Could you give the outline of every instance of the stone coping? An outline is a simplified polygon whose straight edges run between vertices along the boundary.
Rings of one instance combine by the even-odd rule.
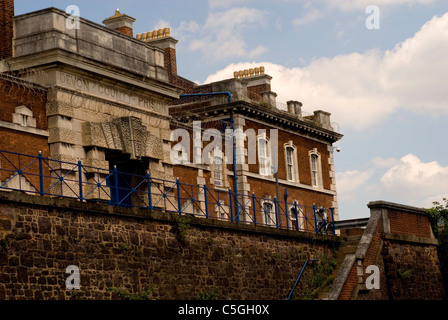
[[[18,205],[40,206],[67,209],[84,212],[88,214],[101,214],[134,219],[152,220],[163,221],[169,223],[176,223],[176,219],[179,215],[174,212],[165,212],[157,210],[151,211],[147,209],[134,207],[130,208],[120,207],[116,207],[105,203],[89,202],[81,202],[75,199],[52,197],[43,197],[36,195],[29,195],[19,191],[0,191],[0,202],[8,203],[15,203]],[[294,230],[279,229],[271,227],[256,225],[245,223],[240,223],[195,217],[190,215],[182,215],[182,218],[186,219],[188,224],[199,227],[224,229],[239,232],[259,234],[265,234],[266,236],[294,238],[316,242],[328,242],[341,241],[342,237],[335,235],[317,235],[312,232],[302,232]]]

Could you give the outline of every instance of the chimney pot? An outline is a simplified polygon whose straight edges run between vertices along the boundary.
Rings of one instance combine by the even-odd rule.
[[[120,13],[118,8],[113,16],[108,18],[103,21],[103,25],[104,23],[108,28],[122,33],[131,37],[133,37],[133,24],[135,21],[135,19],[125,14]]]

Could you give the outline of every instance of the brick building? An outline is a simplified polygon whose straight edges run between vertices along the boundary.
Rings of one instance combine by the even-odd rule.
[[[0,63],[0,112],[1,150],[37,155],[39,151],[56,162],[48,162],[46,178],[40,188],[27,176],[30,191],[39,192],[51,190],[50,194],[84,198],[77,193],[77,183],[87,183],[90,189],[83,190],[89,199],[100,199],[128,205],[150,201],[149,207],[163,207],[181,212],[281,226],[307,228],[306,210],[315,207],[333,208],[334,219],[338,220],[336,186],[333,159],[333,146],[342,136],[333,129],[329,113],[320,110],[305,116],[300,102],[291,100],[282,109],[276,101],[276,94],[271,89],[271,78],[262,67],[235,72],[234,77],[210,84],[198,85],[178,75],[176,61],[176,42],[168,28],[138,34],[134,37],[133,18],[118,11],[100,24],[79,17],[75,20],[66,12],[52,7],[14,17],[14,0],[1,0]],[[128,176],[123,183],[112,179],[109,169],[159,179],[148,185],[158,194],[158,198],[149,200],[147,185],[134,181],[134,176]],[[191,152],[178,148],[179,142],[172,134],[183,129],[191,138]],[[211,148],[211,139],[203,134],[219,135],[223,143],[217,148]],[[24,174],[17,165],[7,171],[21,179]],[[182,188],[167,184],[177,178],[184,184]],[[201,157],[206,153],[213,161],[204,163]],[[130,189],[132,194],[109,191]],[[166,199],[176,196],[180,196],[168,205]],[[83,167],[72,166],[81,162]],[[21,90],[11,90],[15,86]]]

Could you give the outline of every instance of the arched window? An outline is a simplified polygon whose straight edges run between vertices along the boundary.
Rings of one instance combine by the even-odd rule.
[[[264,225],[271,226],[272,226],[276,225],[275,214],[274,206],[272,202],[270,201],[264,201],[262,204],[262,209],[263,221]]]
[[[321,162],[321,158],[319,153],[318,153],[316,148],[315,148],[309,153],[310,157],[310,163],[311,181],[311,185],[314,187],[318,188],[322,188],[322,177]]]
[[[295,146],[293,145],[292,141],[290,141],[284,145],[285,153],[285,160],[286,176],[286,180],[294,182],[299,182],[298,169],[297,150]]]
[[[271,174],[271,170],[270,165],[271,165],[270,154],[269,141],[267,138],[265,133],[264,133],[260,135],[259,135],[257,141],[258,139],[258,153],[259,169],[259,173],[262,175],[269,175]]]
[[[215,186],[223,186],[223,172],[222,157],[220,156],[214,156],[213,159],[213,177],[214,175],[213,181]]]

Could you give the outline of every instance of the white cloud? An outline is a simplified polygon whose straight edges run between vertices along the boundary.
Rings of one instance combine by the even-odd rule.
[[[367,182],[372,176],[375,170],[371,168],[365,171],[353,170],[342,172],[336,173],[336,180],[338,196],[339,201],[347,201],[356,200],[359,195],[358,193],[361,189],[365,187]]]
[[[348,216],[349,212],[363,215],[369,212],[364,210],[364,206],[370,201],[381,200],[389,201],[418,207],[431,208],[434,201],[440,201],[448,196],[448,166],[444,167],[435,161],[425,162],[421,161],[418,157],[412,154],[408,154],[399,159],[390,158],[384,159],[379,157],[375,158],[366,165],[364,170],[350,170],[336,173],[336,181],[338,196],[339,207],[342,209],[341,214],[345,214],[344,219],[355,218]]]
[[[254,48],[249,48],[246,40],[243,35],[244,31],[250,30],[252,28],[258,28],[262,27],[264,18],[266,13],[260,10],[251,8],[233,8],[228,10],[210,13],[203,26],[193,22],[187,23],[183,23],[182,33],[184,37],[181,41],[185,42],[185,37],[194,32],[194,37],[192,37],[188,49],[201,52],[204,61],[213,62],[229,58],[239,58],[244,57],[253,58],[267,51],[267,48],[261,45]]]
[[[339,1],[331,0],[317,0],[325,3],[331,7],[336,7],[344,11],[364,9],[368,6],[373,4],[379,7],[379,8],[388,6],[409,5],[413,5],[418,4],[427,5],[433,3],[438,0],[374,0],[376,1],[368,0],[337,0]]]
[[[227,8],[233,6],[234,4],[238,4],[248,2],[254,1],[252,0],[208,0],[208,1],[210,8]]]
[[[421,161],[419,158],[412,154],[409,154],[403,157],[382,176],[380,181],[384,193],[393,199],[407,199],[412,205],[416,205],[430,207],[433,201],[440,200],[448,195],[448,167],[444,167],[435,161],[426,163]]]
[[[297,18],[292,21],[293,25],[297,26],[301,26],[315,21],[325,16],[322,13],[322,12],[317,9],[311,9],[307,14],[302,17],[298,18]]]
[[[354,53],[327,58],[317,58],[303,68],[289,68],[268,62],[249,62],[233,64],[208,77],[205,82],[216,81],[232,77],[233,71],[260,65],[264,65],[267,73],[273,77],[272,88],[278,94],[277,101],[284,102],[292,99],[304,102],[304,110],[324,109],[332,113],[332,119],[340,124],[342,130],[348,128],[362,130],[381,123],[400,108],[404,108],[417,112],[442,116],[448,116],[448,90],[446,90],[446,77],[448,70],[448,12],[440,17],[436,16],[428,22],[412,37],[388,51],[372,50],[362,53]],[[240,53],[245,51],[242,47]]]

